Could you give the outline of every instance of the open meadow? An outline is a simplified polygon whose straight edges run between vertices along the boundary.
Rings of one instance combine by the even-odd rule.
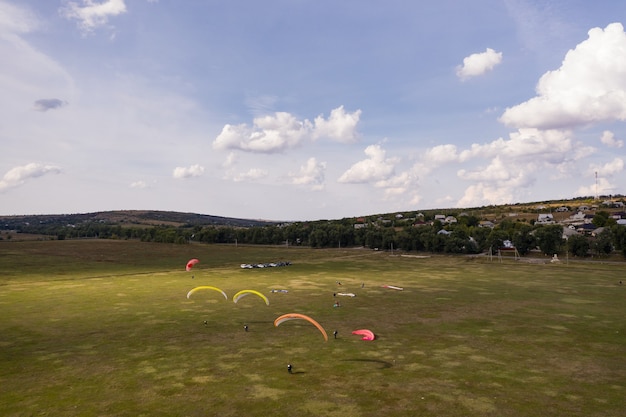
[[[626,263],[529,262],[461,256],[406,256],[362,249],[317,249],[290,247],[255,247],[228,245],[174,245],[111,240],[0,242],[0,408],[3,416],[315,416],[348,417],[385,416],[570,416],[598,417],[623,416],[626,393],[626,286]],[[313,317],[328,332],[328,342],[310,322],[295,319],[274,327],[276,317],[293,311]],[[291,261],[290,266],[242,270],[240,263]],[[259,291],[269,299],[269,306],[253,294],[233,303],[232,296],[244,288]],[[227,300],[217,291],[200,291],[187,298],[188,291],[198,286],[214,286],[227,293]],[[350,332],[370,328],[377,337],[367,342]],[[190,272],[184,270],[190,258],[201,260]]]

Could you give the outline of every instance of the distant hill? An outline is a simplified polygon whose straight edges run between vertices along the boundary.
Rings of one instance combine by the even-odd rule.
[[[273,221],[233,218],[200,214],[168,211],[138,210],[122,210],[118,211],[106,211],[90,213],[76,214],[44,215],[32,215],[0,216],[0,229],[14,229],[25,224],[36,225],[75,225],[92,222],[126,225],[149,226],[165,225],[170,226],[206,226],[211,225],[218,226],[247,227],[266,226],[280,223]]]
[[[253,227],[277,225],[286,222],[273,220],[246,219],[170,211],[146,210],[119,210],[77,214],[22,215],[10,216],[0,216],[0,230],[18,230],[26,225],[37,226],[76,226],[91,223],[100,223],[112,225],[131,226],[171,226],[175,227],[214,226],[223,226],[247,228]],[[416,217],[417,212],[432,216],[436,214],[448,214],[457,215],[466,211],[483,219],[495,220],[511,216],[529,221],[535,219],[539,212],[553,212],[560,207],[568,207],[568,212],[556,213],[560,217],[567,217],[582,205],[606,208],[606,200],[626,202],[626,198],[622,195],[615,195],[611,198],[604,196],[599,200],[589,197],[584,197],[566,200],[553,200],[549,201],[468,208],[464,209],[458,208],[419,210],[381,214],[359,215],[349,219],[333,219],[337,220],[355,220],[367,217],[371,219],[393,219],[399,216],[406,218]],[[320,220],[300,223],[326,222],[330,220]]]

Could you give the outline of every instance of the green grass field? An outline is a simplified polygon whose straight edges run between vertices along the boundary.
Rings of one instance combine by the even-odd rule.
[[[530,263],[474,257],[406,257],[360,249],[315,250],[306,248],[150,244],[130,241],[64,241],[0,242],[0,409],[3,416],[493,416],[623,416],[626,393],[626,288],[626,263]],[[330,336],[327,343],[315,327],[304,321],[289,321],[274,328],[273,319],[290,311],[306,314],[318,321]],[[243,270],[240,263],[292,261],[289,267]],[[268,296],[269,307],[257,296],[245,297],[235,304],[231,297],[241,289],[254,289]],[[186,293],[200,284],[221,288],[229,299],[214,291],[197,292],[188,300]],[[351,334],[352,329],[371,329],[378,337],[371,343]],[[189,273],[183,268],[190,257],[202,261]],[[332,297],[337,292],[354,292],[357,297]],[[404,287],[403,292],[384,288],[384,284]],[[271,289],[287,289],[289,293],[272,293]],[[287,373],[287,363],[293,364],[293,374]],[[335,299],[343,306],[333,308]]]

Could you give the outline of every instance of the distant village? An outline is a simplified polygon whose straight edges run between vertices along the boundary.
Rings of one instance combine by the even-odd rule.
[[[477,254],[513,248],[522,256],[537,251],[550,255],[566,252],[580,256],[622,254],[626,260],[626,218],[625,197],[576,200],[467,208],[400,212],[341,219],[294,222],[257,221],[253,224],[246,220],[185,213],[150,211],[123,211],[68,215],[6,216],[0,218],[4,227],[0,231],[0,241],[32,239],[51,240],[98,238],[103,239],[136,239],[148,242],[184,244],[202,243],[213,244],[242,244],[296,246],[308,246],[312,248],[367,248],[375,250],[453,254]]]

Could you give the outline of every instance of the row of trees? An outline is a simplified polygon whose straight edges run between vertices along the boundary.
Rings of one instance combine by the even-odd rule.
[[[566,251],[574,256],[607,255],[615,250],[620,251],[626,258],[626,227],[616,224],[614,220],[602,214],[593,219],[602,223],[604,230],[597,236],[574,235],[563,240],[563,225],[536,225],[504,218],[493,228],[480,227],[478,218],[471,216],[459,217],[458,222],[450,225],[436,221],[419,226],[394,227],[373,222],[356,229],[351,219],[332,221],[302,222],[280,225],[243,228],[227,226],[161,226],[147,227],[112,225],[107,223],[93,222],[69,226],[39,225],[35,226],[25,225],[18,231],[22,232],[46,234],[60,239],[75,238],[138,239],[143,241],[182,244],[193,242],[208,243],[230,243],[272,245],[303,245],[315,248],[342,247],[367,247],[373,249],[459,254],[472,254],[495,251],[505,246],[505,241],[511,241],[522,257],[537,248],[547,255],[561,254]]]

